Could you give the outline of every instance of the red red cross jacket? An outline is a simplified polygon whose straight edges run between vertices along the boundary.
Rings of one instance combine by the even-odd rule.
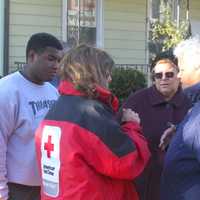
[[[59,90],[61,95],[54,107],[49,112],[38,128],[36,134],[36,148],[41,177],[42,186],[41,195],[42,200],[129,200],[138,200],[138,196],[134,186],[134,178],[138,176],[143,170],[149,159],[150,155],[146,141],[140,132],[140,126],[136,123],[131,122],[125,123],[120,127],[116,120],[112,107],[116,110],[117,106],[117,100],[109,91],[99,87],[96,88],[98,100],[89,99],[83,94],[76,90],[71,83],[64,81],[60,85]]]

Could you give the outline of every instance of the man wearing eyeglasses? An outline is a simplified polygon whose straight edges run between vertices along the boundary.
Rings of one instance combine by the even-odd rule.
[[[136,184],[139,192],[141,200],[159,200],[160,198],[159,189],[160,191],[160,179],[163,166],[163,160],[165,153],[165,149],[171,138],[172,134],[169,135],[170,131],[175,129],[175,125],[182,121],[190,106],[190,102],[183,92],[180,85],[180,78],[177,76],[179,71],[178,72],[177,62],[173,55],[170,55],[169,52],[164,52],[156,57],[152,65],[152,72],[153,84],[151,87],[140,90],[135,93],[130,95],[127,100],[122,107],[125,108],[130,108],[139,114],[144,135],[147,138],[152,155],[152,159],[142,177],[139,177]]]
[[[196,103],[192,109],[187,115],[182,123],[178,127],[176,133],[171,142],[166,155],[165,160],[162,177],[161,186],[161,200],[200,200],[200,100],[200,82],[197,80],[200,80],[200,39],[196,38],[191,38],[180,43],[175,49],[175,55],[177,55],[180,72],[178,75],[181,79],[183,86],[187,86],[195,84],[193,87],[188,89],[187,92],[191,94],[192,103]]]

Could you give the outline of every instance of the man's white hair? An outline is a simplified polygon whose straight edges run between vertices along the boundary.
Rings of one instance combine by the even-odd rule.
[[[187,66],[198,69],[199,67],[200,69],[200,38],[198,36],[194,36],[196,37],[190,38],[179,43],[175,49],[174,50],[174,54],[180,62],[180,59],[184,64],[184,66]]]

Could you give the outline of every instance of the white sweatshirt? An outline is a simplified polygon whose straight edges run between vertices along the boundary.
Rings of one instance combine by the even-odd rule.
[[[38,85],[31,82],[22,76],[18,71],[1,79],[0,80],[0,196],[3,200],[8,198],[8,193],[7,182],[19,183],[25,185],[36,186],[40,184],[36,159],[34,137],[35,131],[38,126],[39,122],[43,119],[50,107],[54,104],[58,97],[58,93],[55,87],[54,87],[49,83],[45,83],[42,85]]]

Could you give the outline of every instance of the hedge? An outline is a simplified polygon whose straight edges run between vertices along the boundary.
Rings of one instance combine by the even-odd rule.
[[[119,98],[120,104],[128,97],[130,93],[145,87],[147,86],[145,75],[141,72],[132,68],[129,68],[115,67],[112,73],[112,81],[109,86],[110,89],[113,93],[115,95]]]

